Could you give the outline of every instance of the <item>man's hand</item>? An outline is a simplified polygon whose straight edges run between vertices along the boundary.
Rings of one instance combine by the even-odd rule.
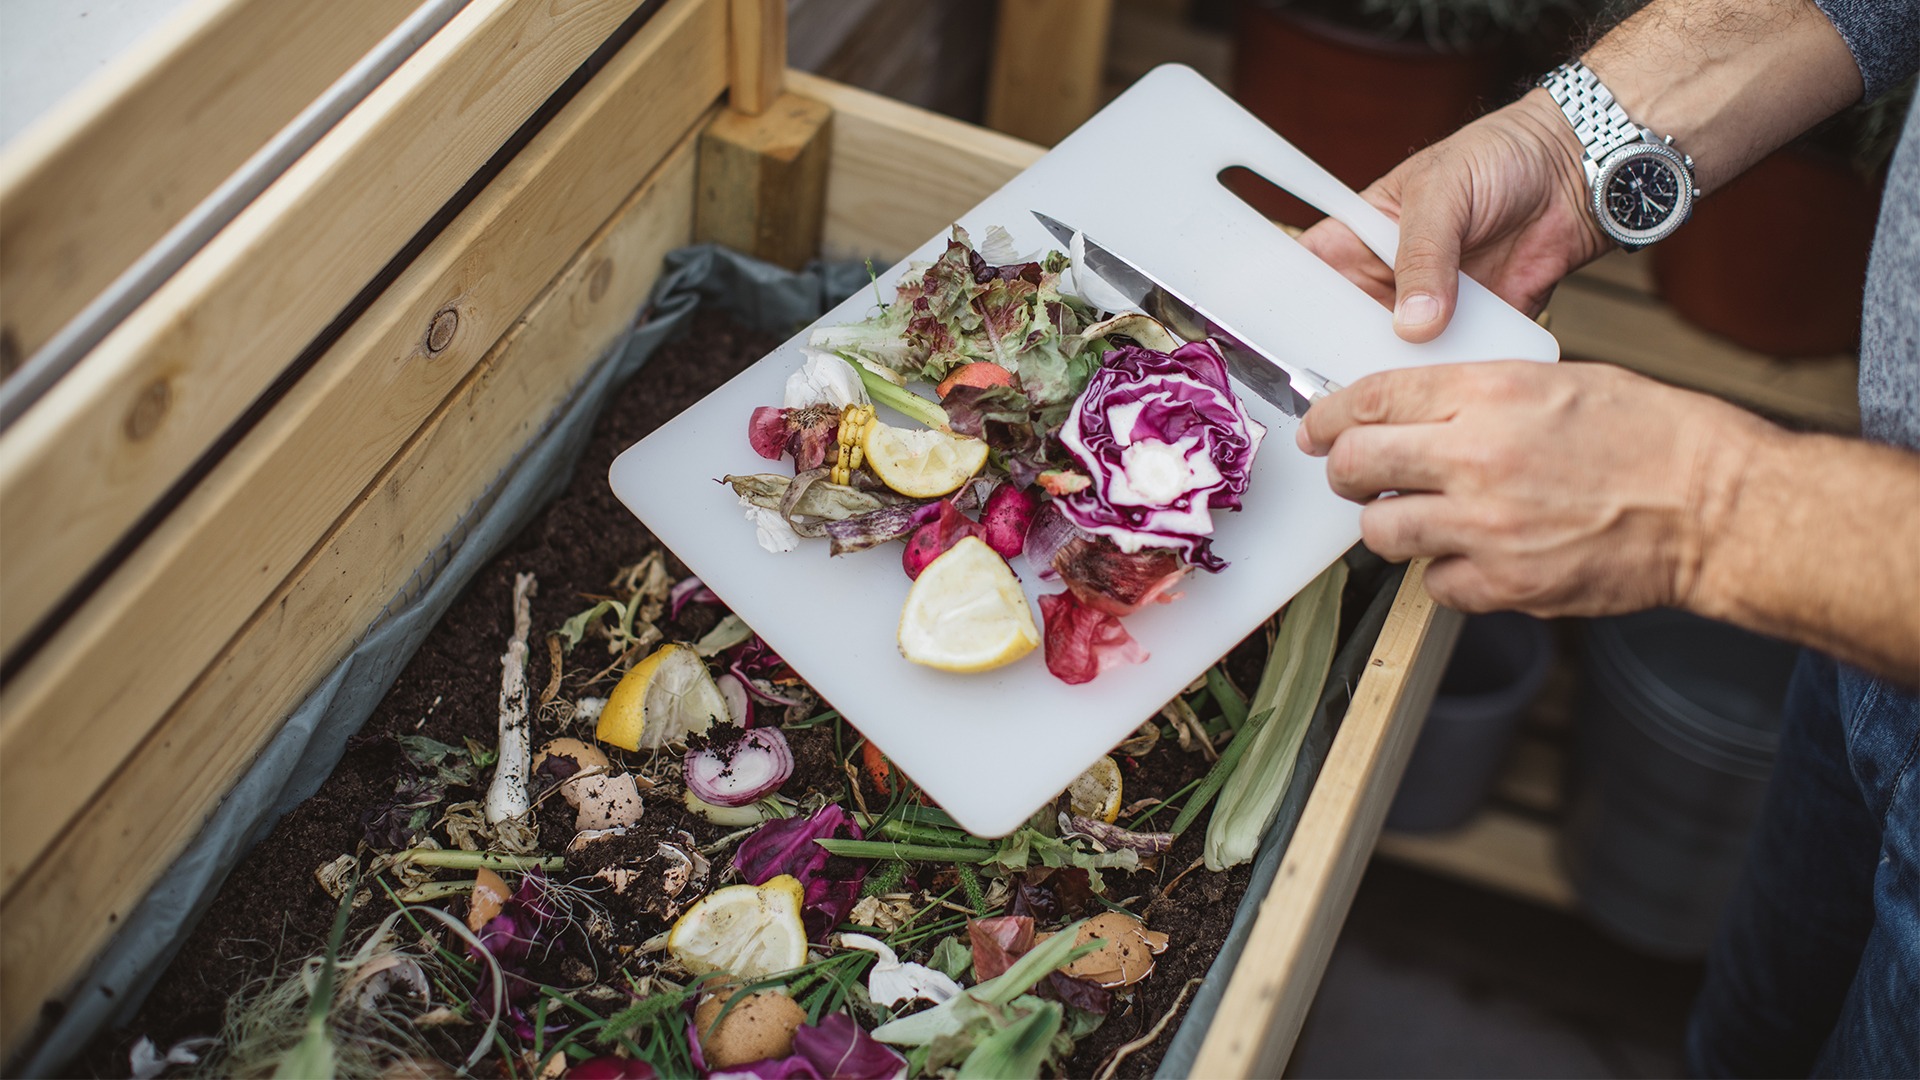
[[[1545,91],[1536,89],[1514,104],[1485,116],[1403,163],[1360,194],[1401,225],[1396,265],[1389,268],[1343,225],[1329,218],[1302,233],[1301,242],[1377,299],[1394,306],[1396,331],[1406,340],[1422,343],[1438,335],[1453,315],[1461,270],[1522,311],[1537,315],[1563,275],[1612,247],[1587,209],[1588,187],[1580,163],[1582,149],[1569,124]]]
[[[1314,405],[1296,435],[1303,451],[1327,457],[1328,480],[1339,495],[1366,504],[1361,526],[1368,547],[1391,560],[1436,556],[1425,581],[1437,601],[1470,612],[1515,609],[1541,616],[1596,615],[1687,603],[1753,444],[1767,437],[1772,426],[1714,399],[1661,385],[1616,368],[1593,365],[1549,365],[1515,361],[1405,369],[1369,376]]]

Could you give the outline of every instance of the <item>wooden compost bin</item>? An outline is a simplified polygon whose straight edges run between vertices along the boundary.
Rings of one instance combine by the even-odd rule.
[[[14,1058],[303,697],[337,662],[629,322],[673,247],[714,238],[790,264],[812,253],[898,259],[1039,157],[1042,148],[785,68],[784,0],[346,0],[289,6],[273,0],[201,0],[0,157],[0,278],[7,369],[33,358],[102,296],[133,297],[69,370],[0,433],[0,959],[0,1057]],[[1205,1077],[1276,1075],[1286,1060],[1370,852],[1459,621],[1427,598],[1418,566],[1407,576],[1194,1070]],[[410,28],[418,32],[384,77],[368,79],[300,154],[285,155],[215,231],[179,240],[197,205],[259,169],[272,140]],[[123,290],[155,246],[182,255],[145,290]]]

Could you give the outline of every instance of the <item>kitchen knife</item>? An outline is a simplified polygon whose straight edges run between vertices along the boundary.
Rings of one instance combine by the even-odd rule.
[[[1342,388],[1306,367],[1282,361],[1249,342],[1141,268],[1094,241],[1091,237],[1039,211],[1030,211],[1052,235],[1068,246],[1077,267],[1091,271],[1132,303],[1167,326],[1176,335],[1189,341],[1210,340],[1221,353],[1232,375],[1289,416],[1302,418],[1313,401]]]

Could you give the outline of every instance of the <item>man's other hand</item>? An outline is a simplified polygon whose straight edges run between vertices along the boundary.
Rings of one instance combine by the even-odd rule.
[[[1296,433],[1301,450],[1326,458],[1329,483],[1340,496],[1365,504],[1361,522],[1366,546],[1390,560],[1435,556],[1425,580],[1436,600],[1468,612],[1514,609],[1541,616],[1608,614],[1688,602],[1718,525],[1733,501],[1750,450],[1772,426],[1720,401],[1660,384],[1611,366],[1510,361],[1403,369],[1371,375],[1314,404]]]
[[[1519,309],[1536,316],[1563,275],[1612,248],[1588,210],[1588,186],[1580,164],[1582,149],[1569,124],[1544,90],[1534,89],[1516,103],[1485,116],[1409,159],[1360,193],[1401,225],[1396,265],[1388,267],[1342,224],[1329,218],[1302,233],[1301,242],[1375,298],[1394,307],[1396,332],[1410,342],[1427,342],[1443,331],[1455,308],[1461,270]]]

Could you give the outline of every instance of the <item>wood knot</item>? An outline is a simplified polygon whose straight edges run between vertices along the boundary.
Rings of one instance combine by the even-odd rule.
[[[172,396],[170,384],[165,378],[154,381],[141,390],[125,417],[123,427],[128,438],[135,441],[144,441],[156,432],[170,409]]]
[[[457,311],[452,306],[441,310],[434,315],[427,330],[424,344],[428,356],[434,356],[444,351],[451,343],[458,329],[459,319]]]
[[[596,303],[604,297],[610,284],[613,269],[612,260],[603,258],[596,265],[591,273],[588,285],[588,298],[590,302]]]

